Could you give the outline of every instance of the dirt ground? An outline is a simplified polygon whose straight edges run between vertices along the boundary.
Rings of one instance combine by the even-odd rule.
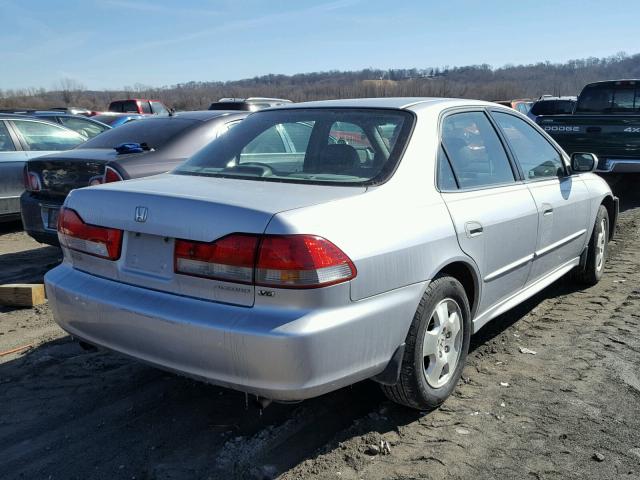
[[[604,279],[595,287],[581,290],[564,279],[490,324],[474,337],[464,376],[454,395],[439,410],[427,414],[413,413],[386,401],[374,382],[364,382],[298,405],[272,405],[262,411],[242,394],[174,376],[108,352],[86,351],[55,325],[47,305],[30,309],[0,308],[0,351],[29,344],[32,348],[0,358],[0,479],[200,479],[266,478],[297,479],[640,479],[640,255],[640,195],[632,182],[617,189],[624,205]],[[0,283],[40,282],[44,273],[59,261],[59,250],[32,242],[15,224],[0,226]],[[389,442],[390,454],[374,454],[381,441]],[[537,353],[522,353],[521,347]]]

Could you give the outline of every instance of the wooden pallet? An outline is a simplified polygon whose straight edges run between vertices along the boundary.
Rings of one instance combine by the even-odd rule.
[[[43,284],[6,284],[4,285],[0,285],[0,305],[27,307],[38,305],[45,303],[46,299],[45,289]]]

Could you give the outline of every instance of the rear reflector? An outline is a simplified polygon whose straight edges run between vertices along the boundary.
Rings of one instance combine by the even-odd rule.
[[[322,237],[307,235],[271,235],[261,236],[239,233],[229,235],[211,243],[206,243],[183,240],[175,240],[175,272],[183,274],[209,278],[232,282],[284,288],[313,288],[326,286],[350,280],[356,276],[356,268],[349,258],[335,245]]]
[[[240,283],[251,283],[253,279],[253,273],[258,237],[253,235],[243,234],[231,234],[212,243],[197,242],[182,240],[175,240],[175,272],[184,274]]]
[[[109,183],[123,181],[122,177],[114,168],[107,166],[105,169],[104,179],[104,183]]]
[[[78,214],[78,213],[71,209],[62,207],[59,214],[58,225],[58,234],[60,242],[65,247],[91,255],[112,260],[117,260],[120,256],[122,240],[122,230],[102,227],[86,224]]]
[[[310,288],[330,285],[349,280],[355,277],[356,272],[355,267],[347,255],[332,243],[321,237],[309,235],[268,235],[263,238],[256,267],[256,284],[265,286],[299,288]]]

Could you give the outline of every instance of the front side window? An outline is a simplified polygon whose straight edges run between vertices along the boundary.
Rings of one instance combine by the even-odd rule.
[[[492,114],[503,132],[515,156],[523,171],[526,180],[532,180],[563,176],[565,172],[564,164],[558,151],[533,127],[519,118],[505,113],[493,112]]]
[[[465,112],[447,116],[443,121],[442,130],[442,143],[459,184],[459,188],[477,188],[486,186],[513,183],[515,180],[513,172],[507,156],[498,136],[485,114],[481,112]]]
[[[253,114],[227,133],[210,144],[173,172],[177,174],[228,177],[302,183],[361,184],[385,180],[392,172],[408,139],[414,116],[409,112],[396,110],[361,109],[345,108],[339,109],[317,108],[313,109],[267,110]],[[393,132],[385,137],[380,133],[382,129]]]
[[[29,151],[58,151],[70,149],[84,142],[86,138],[75,132],[55,125],[32,121],[13,120],[14,125],[26,144]]]
[[[0,152],[15,151],[15,146],[11,138],[7,128],[3,121],[0,121]]]

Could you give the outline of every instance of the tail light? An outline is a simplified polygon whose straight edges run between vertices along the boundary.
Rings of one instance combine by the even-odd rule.
[[[117,260],[120,256],[122,240],[122,230],[91,225],[85,223],[76,211],[68,208],[62,207],[59,214],[58,225],[58,230],[60,243],[67,248],[85,253],[91,255],[111,260]]]
[[[177,240],[175,246],[175,269],[177,273],[240,283],[253,283],[257,285],[284,288],[314,288],[327,286],[350,280],[356,276],[356,269],[348,256],[332,243],[321,237],[309,235],[271,235],[261,236],[246,234],[232,234],[211,243]]]
[[[104,183],[109,183],[123,181],[122,177],[114,168],[107,166],[105,169],[104,179]]]
[[[222,238],[212,243],[195,242],[182,240],[176,240],[175,247],[175,271],[184,274],[242,283],[251,283],[253,279],[253,273],[258,237],[253,235],[233,234]]]
[[[37,192],[42,190],[42,184],[39,175],[36,173],[28,171],[28,167],[25,165],[23,172],[23,178],[25,189],[28,191]]]
[[[337,247],[329,241],[321,237],[308,235],[283,235],[281,236],[265,236],[261,244],[255,272],[255,280],[258,285],[281,287],[304,288],[326,286],[349,280],[355,277],[356,270],[350,259]]]

